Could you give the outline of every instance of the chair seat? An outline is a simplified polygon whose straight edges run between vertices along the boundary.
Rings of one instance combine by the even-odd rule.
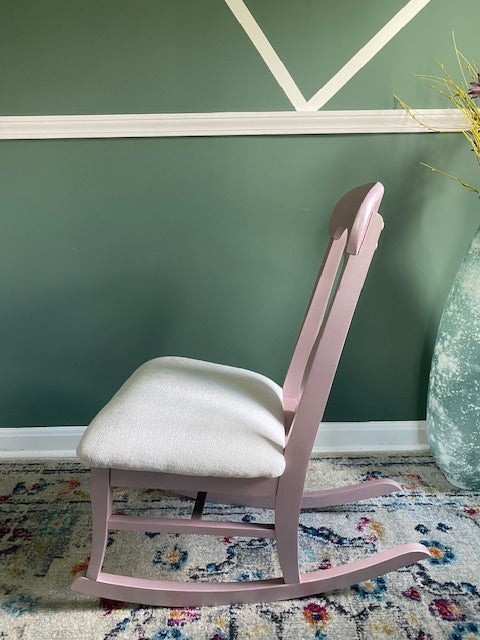
[[[286,468],[283,453],[285,442],[281,388],[265,376],[243,369],[179,357],[162,357],[148,361],[137,369],[93,420],[85,432],[77,449],[77,455],[88,466],[172,473],[185,475],[248,478],[279,477]]]

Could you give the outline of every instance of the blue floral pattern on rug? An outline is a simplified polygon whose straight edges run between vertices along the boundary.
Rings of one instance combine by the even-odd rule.
[[[431,556],[428,560],[431,564],[435,564],[439,565],[450,564],[456,560],[455,554],[451,547],[447,546],[436,540],[420,540],[420,543],[424,545],[429,549]]]
[[[70,590],[72,578],[87,569],[90,550],[90,511],[87,470],[74,463],[37,462],[1,465],[0,486],[0,640],[50,640],[55,637],[64,640],[279,640],[480,640],[480,560],[479,556],[480,494],[456,489],[447,483],[429,456],[356,457],[314,459],[309,469],[308,488],[324,488],[389,476],[403,485],[403,491],[391,495],[329,509],[302,512],[299,528],[299,552],[302,571],[322,570],[406,542],[422,542],[431,550],[431,559],[339,591],[283,602],[200,608],[156,608],[82,596]],[[165,534],[115,531],[109,537],[105,570],[165,580],[246,581],[281,576],[273,539]],[[128,515],[190,517],[193,501],[162,491],[117,489],[114,496],[114,511]],[[272,511],[206,503],[206,517],[261,523],[271,521]]]
[[[171,571],[179,570],[186,563],[188,556],[188,552],[177,544],[166,545],[156,551],[152,561],[153,565],[159,565]]]
[[[387,590],[387,585],[385,577],[379,577],[377,578],[368,580],[361,583],[352,585],[352,590],[356,592],[362,600],[379,601],[384,600]]]

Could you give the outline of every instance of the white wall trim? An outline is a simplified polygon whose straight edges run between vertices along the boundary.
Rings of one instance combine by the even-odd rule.
[[[421,109],[413,111],[425,127],[417,122],[402,109],[368,110],[302,112],[243,112],[150,114],[63,115],[25,116],[0,116],[0,140],[103,138],[211,136],[270,135],[404,133],[420,133],[432,130],[444,132],[460,131],[467,125],[464,116],[455,109]]]
[[[376,453],[423,452],[428,450],[426,427],[426,420],[421,421],[391,421],[323,423],[319,428],[313,449],[313,453]]]
[[[86,427],[82,426],[66,426],[50,427],[5,428],[0,428],[0,459],[47,458],[63,458],[76,457],[75,449]]]
[[[425,421],[384,421],[382,422],[366,422],[324,423],[319,430],[314,447],[314,453],[381,453],[418,452],[427,450],[427,443]],[[0,459],[70,458],[75,457],[75,449],[85,427],[76,426],[52,427],[0,428]]]

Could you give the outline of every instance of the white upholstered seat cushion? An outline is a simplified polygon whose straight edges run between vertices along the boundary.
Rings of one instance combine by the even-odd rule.
[[[231,477],[278,477],[283,473],[285,465],[283,453],[285,442],[282,403],[282,390],[276,383],[264,376],[247,370],[179,357],[161,357],[147,362],[137,369],[93,420],[85,432],[77,449],[78,458],[91,467],[106,467],[202,476]]]

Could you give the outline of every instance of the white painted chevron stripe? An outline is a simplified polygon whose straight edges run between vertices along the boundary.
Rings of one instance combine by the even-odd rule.
[[[307,110],[307,102],[291,75],[253,16],[242,0],[224,0],[254,45],[260,55],[294,107],[298,111],[303,111]]]
[[[429,0],[410,0],[406,6],[402,9],[363,47],[307,102],[307,109],[315,111],[322,107],[362,68],[403,28],[431,1]]]
[[[387,24],[378,32],[321,88],[308,100],[304,97],[290,73],[274,48],[245,4],[244,0],[224,0],[254,45],[260,55],[294,107],[298,111],[316,111],[322,107],[402,29],[428,4],[431,0],[411,0],[389,20]]]

